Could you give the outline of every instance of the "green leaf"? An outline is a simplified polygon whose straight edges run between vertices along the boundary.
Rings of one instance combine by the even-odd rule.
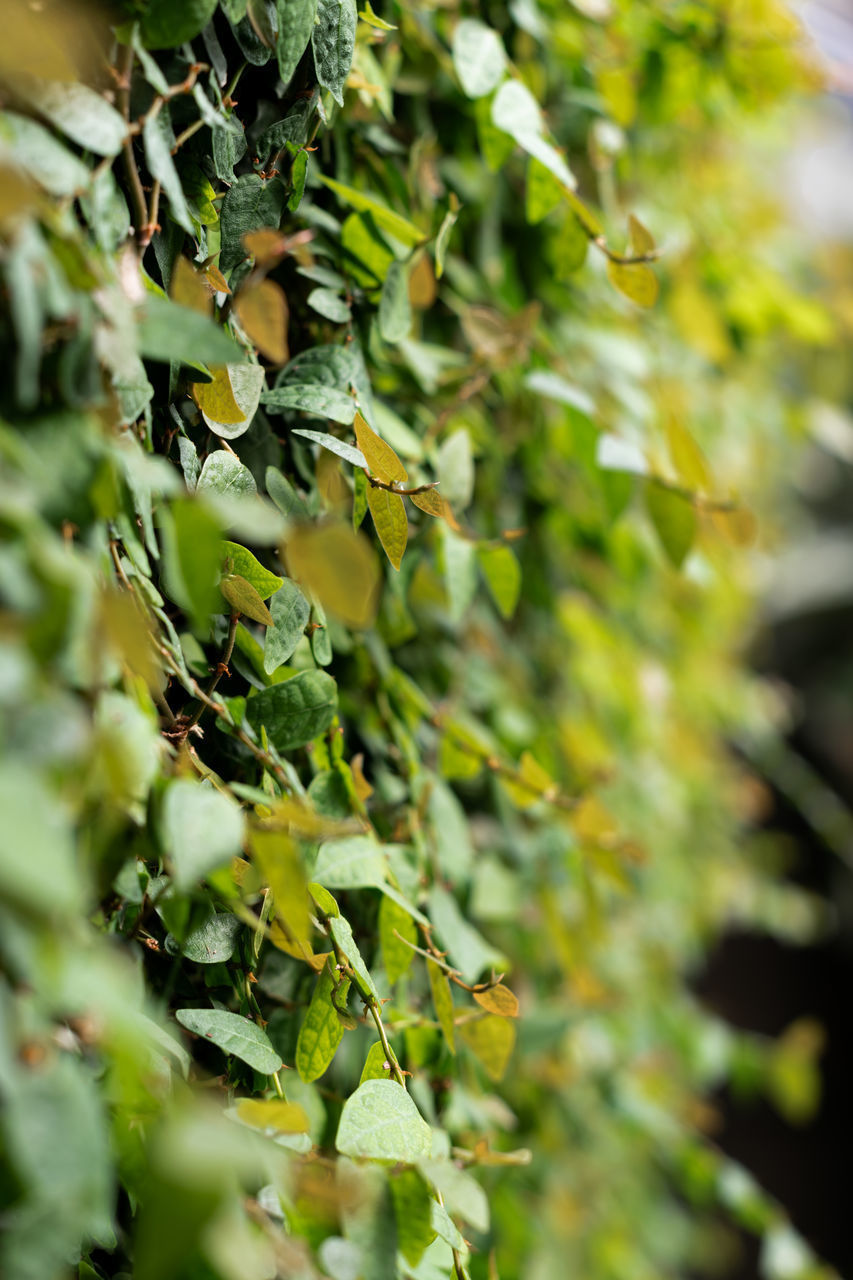
[[[471,18],[459,22],[454,33],[452,44],[453,65],[465,94],[474,100],[489,93],[502,81],[506,67],[506,56],[502,40],[496,31],[477,19]]]
[[[351,213],[346,219],[341,232],[341,246],[344,251],[344,261],[347,274],[356,284],[369,292],[380,285],[396,258],[370,214]]]
[[[116,156],[122,148],[127,130],[123,117],[102,95],[86,85],[78,82],[38,82],[26,83],[18,81],[17,91],[55,127],[84,149],[102,156]]]
[[[429,914],[452,965],[459,969],[464,979],[470,983],[475,982],[485,970],[505,968],[504,956],[484,940],[476,929],[465,920],[454,897],[438,885],[433,885],[429,895]]]
[[[573,191],[576,181],[562,156],[544,137],[545,126],[541,111],[529,89],[519,80],[510,79],[504,82],[498,90],[492,102],[491,120],[494,126],[508,134],[530,155],[534,157],[569,191]]]
[[[435,246],[435,261],[436,277],[440,280],[444,271],[446,253],[452,230],[457,220],[462,206],[452,192],[449,198],[449,207],[445,214],[436,237]]]
[[[417,931],[410,913],[388,896],[383,894],[379,912],[379,938],[385,971],[388,981],[392,985],[410,969],[415,953],[401,938],[413,944],[417,944]]]
[[[352,317],[352,312],[348,303],[335,290],[319,286],[310,292],[306,301],[310,307],[325,318],[335,323],[348,323]]]
[[[264,567],[246,547],[230,541],[223,541],[220,546],[224,572],[239,575],[250,583],[262,600],[267,599],[282,587],[284,580]]]
[[[171,150],[175,141],[166,106],[154,115],[149,115],[143,124],[142,137],[146,163],[153,177],[161,184],[163,191],[168,198],[171,215],[185,231],[193,235],[193,224],[184,194],[183,186],[172,158]]]
[[[265,392],[262,397],[262,401],[266,408],[274,412],[286,409],[297,409],[347,425],[352,424],[356,410],[356,406],[352,396],[330,387],[309,383],[301,385],[297,383],[290,383]]]
[[[279,751],[286,752],[305,745],[327,729],[337,713],[337,684],[326,672],[307,670],[301,672],[291,679],[263,691],[248,700],[245,714],[253,729],[258,733],[264,728],[272,745]]]
[[[388,1061],[382,1042],[378,1041],[373,1044],[368,1052],[359,1082],[360,1084],[369,1079],[389,1079],[390,1064],[386,1065]]]
[[[343,106],[343,90],[352,65],[357,19],[355,0],[318,0],[316,19],[311,34],[312,46],[318,83],[329,90],[339,104]]]
[[[265,485],[270,498],[286,518],[295,517],[307,518],[308,512],[304,502],[291,483],[276,467],[268,466],[265,473]]]
[[[294,428],[291,433],[308,439],[358,468],[367,468],[367,462],[361,451],[353,446],[327,433],[319,432],[308,429]]]
[[[412,247],[423,242],[426,237],[422,231],[411,222],[389,209],[378,200],[355,188],[320,174],[321,181],[335,193],[339,199],[358,211],[369,213],[380,228],[408,247]]]
[[[33,912],[40,918],[73,918],[82,908],[87,886],[76,863],[69,817],[64,808],[55,802],[53,792],[30,767],[22,761],[5,763],[0,771],[0,810],[4,814],[0,826],[0,902],[13,905],[21,914]]]
[[[317,981],[310,1004],[299,1031],[295,1054],[295,1063],[299,1076],[307,1084],[321,1077],[332,1061],[343,1036],[344,1029],[332,1000],[333,995],[338,1008],[345,1008],[350,979],[339,977],[330,957],[326,963]]]
[[[691,501],[681,494],[651,480],[646,485],[645,495],[647,510],[666,554],[675,568],[680,568],[694,543],[697,525],[695,509]]]
[[[298,64],[311,39],[318,7],[318,0],[277,0],[278,32],[276,50],[280,78],[286,84],[292,79]]]
[[[155,361],[218,364],[239,363],[244,354],[223,328],[210,318],[165,298],[151,295],[146,298],[137,327],[138,350],[142,356]]]
[[[226,961],[233,955],[242,925],[241,921],[227,912],[210,915],[204,924],[188,933],[180,947],[181,953],[188,959],[194,962],[204,964],[214,964]]]
[[[89,168],[48,130],[36,121],[7,109],[0,116],[0,142],[8,144],[9,152],[16,165],[51,194],[60,197],[73,195],[87,187],[91,177]]]
[[[270,601],[270,612],[272,616],[272,625],[268,627],[264,639],[264,669],[269,675],[290,658],[302,637],[310,615],[310,604],[294,581],[286,579]]]
[[[235,1056],[263,1074],[269,1075],[280,1070],[283,1065],[282,1059],[271,1043],[267,1035],[257,1024],[242,1016],[224,1010],[212,1009],[185,1008],[176,1010],[175,1015],[178,1022],[189,1032],[201,1036],[215,1044],[226,1053]]]
[[[244,836],[244,821],[241,809],[231,800],[208,784],[176,779],[166,789],[161,818],[161,838],[172,867],[173,878],[178,889],[189,889],[205,876],[241,853]]]
[[[256,493],[256,485],[251,472],[233,453],[225,450],[218,450],[208,455],[202,468],[196,488],[198,494],[208,493],[222,497],[251,496]]]
[[[525,194],[525,212],[527,223],[538,224],[551,212],[563,203],[564,189],[562,185],[541,161],[531,156],[528,161]]]
[[[221,570],[220,540],[221,526],[214,514],[201,502],[188,498],[175,500],[169,508],[161,508],[159,515],[163,556],[163,586],[170,599],[187,611],[196,630],[203,631],[209,623],[210,615],[221,608],[217,586]]]
[[[412,322],[412,311],[409,299],[407,270],[403,264],[395,260],[390,264],[382,288],[378,317],[378,322],[381,335],[385,341],[394,344],[407,337],[410,331]]]
[[[314,878],[320,883],[332,889],[346,889],[360,887],[381,887],[387,879],[388,869],[382,846],[369,836],[360,835],[326,842],[321,845],[314,870]]]
[[[330,917],[337,917],[340,913],[337,902],[333,896],[321,885],[315,882],[308,883],[308,890],[318,909],[323,915]]]
[[[414,1168],[395,1171],[390,1177],[389,1184],[397,1222],[398,1248],[411,1267],[417,1267],[427,1246],[435,1239],[436,1233],[432,1226],[431,1211],[433,1200],[427,1184],[421,1174]]]
[[[463,1219],[479,1232],[486,1233],[490,1230],[490,1216],[488,1200],[485,1192],[475,1178],[449,1160],[430,1159],[418,1161],[418,1170],[440,1195],[449,1214]]]
[[[625,264],[608,259],[607,264],[607,273],[611,282],[622,294],[641,307],[648,308],[653,306],[657,300],[659,289],[657,277],[651,267],[643,263]]]
[[[240,175],[225,195],[221,210],[221,248],[219,264],[221,272],[227,273],[248,256],[242,238],[246,233],[267,227],[278,228],[284,209],[286,195],[284,185],[274,179],[266,181],[256,174]]]
[[[387,1080],[369,1080],[359,1086],[344,1104],[336,1139],[336,1150],[351,1157],[393,1162],[411,1163],[430,1153],[431,1135],[429,1127],[420,1115],[412,1099],[398,1083]]]
[[[328,924],[330,934],[337,946],[343,954],[352,970],[356,986],[363,997],[380,1002],[379,992],[366,966],[353,936],[351,926],[343,916],[338,915],[330,918]]]
[[[173,0],[148,0],[141,21],[141,35],[145,47],[151,49],[174,48],[195,38],[210,21],[217,7],[217,0],[181,0],[180,4],[175,4]]]
[[[456,1054],[454,1018],[454,1005],[449,980],[439,965],[432,960],[426,960],[430,988],[436,1016],[448,1047],[452,1053]]]
[[[394,568],[399,571],[408,538],[408,524],[404,502],[400,495],[368,484],[366,494],[368,507],[380,542]]]
[[[255,587],[240,575],[230,574],[222,577],[219,585],[221,593],[229,605],[232,613],[244,615],[265,626],[272,626],[273,622],[272,616]]]
[[[479,546],[477,553],[480,567],[491,595],[503,617],[509,620],[514,614],[521,588],[521,570],[517,558],[508,546]]]

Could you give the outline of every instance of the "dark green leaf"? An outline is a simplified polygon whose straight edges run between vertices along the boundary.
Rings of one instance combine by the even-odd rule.
[[[317,0],[277,0],[278,22],[278,36],[276,48],[280,78],[287,84],[291,79],[301,58],[311,39],[317,12]]]
[[[315,24],[312,29],[311,38],[317,77],[320,84],[329,90],[339,104],[343,106],[343,89],[351,68],[354,49],[357,20],[355,0],[318,0]]]
[[[195,38],[209,22],[217,6],[217,0],[180,0],[180,4],[175,4],[173,0],[149,0],[142,17],[141,34],[145,47],[152,49],[174,48]]]
[[[297,409],[347,425],[353,422],[356,409],[352,396],[332,388],[315,384],[303,384],[288,383],[265,393],[262,397],[263,404],[273,412],[288,409]]]
[[[149,359],[167,362],[178,360],[191,365],[199,361],[211,364],[239,363],[244,358],[244,353],[222,327],[206,316],[166,299],[152,295],[146,299],[137,330],[138,348],[141,355]]]
[[[284,682],[263,691],[247,701],[246,716],[251,726],[258,734],[263,725],[271,743],[277,750],[285,752],[304,745],[314,739],[330,725],[337,711],[337,687],[334,680],[324,672],[307,670]]]
[[[295,582],[287,578],[270,601],[270,611],[273,621],[266,631],[264,639],[264,669],[269,675],[290,658],[303,635],[310,616],[310,605]]]

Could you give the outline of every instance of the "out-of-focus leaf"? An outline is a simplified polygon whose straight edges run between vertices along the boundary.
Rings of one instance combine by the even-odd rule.
[[[431,960],[427,960],[427,969],[434,1010],[446,1043],[452,1054],[456,1053],[455,1041],[454,1008],[452,994],[448,979],[438,964]]]
[[[374,618],[378,601],[379,569],[375,554],[367,538],[344,525],[331,525],[316,527],[301,525],[288,531],[285,554],[289,572],[319,598],[328,611],[354,627],[368,627]]]
[[[503,1078],[515,1045],[516,1035],[514,1023],[509,1019],[488,1013],[484,1018],[462,1024],[457,1029],[460,1038],[474,1054],[481,1063],[491,1079],[499,1081]]]
[[[142,16],[141,29],[142,40],[146,48],[153,49],[174,48],[195,38],[210,20],[217,6],[217,0],[181,0],[181,5],[176,5],[169,0],[151,0]]]
[[[631,263],[625,264],[608,259],[607,272],[612,284],[625,296],[638,305],[644,307],[652,307],[657,300],[659,289],[658,282],[653,270],[646,263]]]
[[[466,18],[459,22],[454,33],[452,45],[453,64],[463,89],[469,98],[479,98],[491,92],[502,80],[506,66],[506,56],[501,39],[497,32],[478,19]]]
[[[411,1267],[417,1267],[426,1248],[435,1239],[435,1232],[432,1226],[431,1211],[432,1200],[429,1189],[421,1174],[415,1168],[397,1170],[390,1178],[389,1183],[397,1224],[398,1248]]]
[[[692,502],[682,495],[650,480],[646,486],[646,503],[649,515],[668,558],[676,568],[680,568],[692,546],[696,531],[696,515]]]
[[[306,1133],[309,1129],[309,1121],[304,1108],[295,1102],[289,1102],[272,1099],[242,1099],[237,1105],[237,1114],[240,1120],[253,1127],[261,1129],[271,1129],[283,1133]]]
[[[521,588],[521,570],[517,558],[508,546],[480,546],[477,552],[479,564],[490,593],[503,617],[508,619],[514,615]]]
[[[389,983],[393,984],[409,970],[413,961],[415,954],[411,947],[406,945],[406,940],[414,945],[417,941],[417,933],[414,922],[407,911],[387,896],[383,895],[379,913],[379,936],[384,967]]]
[[[389,209],[378,200],[355,188],[321,175],[321,179],[338,197],[342,201],[358,211],[369,213],[378,227],[408,247],[414,247],[426,238],[423,232],[411,222]]]
[[[137,329],[138,346],[141,355],[149,359],[167,362],[179,360],[192,365],[199,362],[214,364],[240,363],[244,353],[221,327],[210,318],[167,299],[151,295],[146,299]]]
[[[234,306],[238,319],[247,336],[263,355],[274,364],[284,364],[289,358],[287,333],[288,321],[288,307],[284,292],[275,282],[264,279],[241,290],[237,295]]]
[[[511,990],[502,984],[498,984],[483,991],[474,991],[474,1000],[488,1012],[503,1017],[514,1017],[518,1016],[519,1007],[517,998]]]
[[[382,852],[382,846],[369,836],[355,836],[327,842],[321,845],[314,871],[315,879],[329,888],[344,889],[359,887],[381,887],[388,878],[388,866]]]
[[[244,822],[242,812],[235,803],[209,785],[177,779],[167,788],[163,804],[161,826],[163,846],[170,860],[175,884],[182,889],[191,888],[198,880],[240,853],[244,837]]]

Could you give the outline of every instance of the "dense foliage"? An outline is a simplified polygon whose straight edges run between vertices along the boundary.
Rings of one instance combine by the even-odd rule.
[[[801,349],[832,338],[828,316],[797,290],[797,256],[764,190],[763,144],[778,101],[811,80],[795,25],[772,0],[518,0],[483,3],[321,0],[126,0],[108,12],[7,1],[0,55],[0,334],[5,375],[0,393],[0,1032],[3,1117],[1,1273],[13,1280],[132,1276],[139,1280],[478,1278],[642,1280],[722,1269],[738,1223],[763,1236],[763,1273],[776,1280],[830,1277],[771,1200],[715,1147],[707,1092],[728,1079],[800,1118],[815,1105],[814,1031],[798,1024],[776,1045],[729,1029],[698,1007],[688,976],[732,918],[798,941],[821,925],[815,902],[777,879],[773,851],[743,835],[752,800],[726,745],[772,733],[778,703],[740,662],[751,555],[771,478],[799,421]]]

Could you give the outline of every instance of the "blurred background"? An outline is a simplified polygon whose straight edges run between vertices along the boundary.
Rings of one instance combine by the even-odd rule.
[[[853,1124],[849,1082],[853,1073],[853,1025],[849,1014],[853,981],[853,530],[853,418],[837,406],[852,406],[850,352],[841,343],[816,355],[811,384],[827,397],[810,405],[798,470],[790,478],[787,519],[792,535],[768,572],[751,658],[757,669],[777,682],[790,718],[786,746],[769,751],[739,744],[754,768],[756,826],[782,845],[790,878],[829,903],[828,931],[819,946],[793,947],[765,935],[731,931],[696,981],[704,1002],[736,1026],[773,1037],[783,1035],[818,1045],[820,1102],[812,1119],[799,1125],[764,1100],[730,1087],[714,1099],[720,1116],[719,1144],[785,1204],[798,1228],[843,1275],[853,1274],[853,1235],[850,1231],[846,1175]],[[825,68],[827,91],[802,110],[779,178],[782,197],[801,233],[809,238],[845,309],[853,271],[853,11],[846,0],[811,0],[794,6],[809,31]],[[741,1280],[759,1276],[760,1244],[744,1233],[739,1258],[727,1274]]]

